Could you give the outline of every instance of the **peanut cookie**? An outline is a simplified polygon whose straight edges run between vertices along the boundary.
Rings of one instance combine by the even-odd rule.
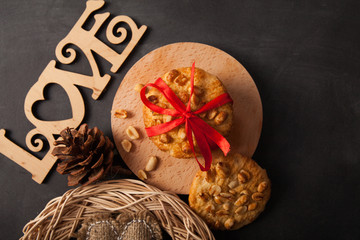
[[[265,170],[260,167],[256,162],[249,158],[238,154],[230,154],[226,157],[216,153],[210,170],[206,172],[198,171],[191,185],[189,197],[189,205],[210,227],[220,230],[234,230],[242,227],[254,221],[264,209],[266,204],[270,197],[270,181]]]
[[[225,87],[217,77],[199,68],[195,68],[194,79],[194,93],[191,99],[191,110],[196,111],[204,105],[227,91]],[[151,137],[151,139],[160,150],[169,152],[171,156],[178,158],[191,158],[193,155],[186,135],[184,123],[168,132],[160,135]],[[229,133],[232,126],[233,118],[233,111],[232,104],[228,103],[216,108],[198,115],[214,129],[216,129],[221,135],[225,136]],[[172,70],[164,75],[162,78],[165,82],[186,106],[190,96],[190,82],[191,68],[181,68]],[[174,120],[172,116],[159,114],[144,106],[143,111],[143,115],[145,127],[150,127]],[[156,88],[152,88],[145,94],[149,101],[163,108],[174,109],[171,105],[161,93]],[[194,137],[195,151],[199,154],[200,152]]]

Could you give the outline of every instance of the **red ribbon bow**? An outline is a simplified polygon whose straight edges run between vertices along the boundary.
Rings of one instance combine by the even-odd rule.
[[[189,143],[196,160],[198,163],[201,170],[206,171],[210,169],[212,158],[210,144],[215,143],[223,152],[225,157],[230,150],[230,145],[226,139],[219,133],[217,131],[196,115],[218,107],[227,103],[234,103],[229,94],[225,93],[217,97],[203,106],[198,111],[191,112],[191,100],[194,90],[194,83],[195,61],[192,65],[191,74],[191,79],[190,98],[186,107],[183,103],[163,80],[159,77],[154,83],[150,83],[146,85],[141,89],[140,94],[142,102],[151,110],[160,114],[173,116],[178,118],[169,122],[146,128],[147,135],[150,137],[165,133],[182,124],[185,123],[185,129]],[[164,109],[152,103],[146,98],[145,93],[147,87],[153,87],[159,90],[174,108],[175,109]],[[196,157],[193,140],[192,133],[194,133],[194,135],[205,161],[205,167],[203,167]]]

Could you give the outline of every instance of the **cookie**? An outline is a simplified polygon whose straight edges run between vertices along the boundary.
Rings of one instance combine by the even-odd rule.
[[[222,94],[227,92],[221,81],[215,76],[199,68],[195,68],[194,79],[194,93],[191,99],[191,110],[196,111],[204,105]],[[193,156],[185,131],[185,123],[168,132],[160,135],[151,137],[152,142],[161,150],[168,152],[172,156],[178,158],[192,158]],[[228,135],[231,129],[233,120],[233,111],[232,104],[228,103],[221,106],[198,115],[202,119],[224,136]],[[166,73],[162,78],[165,82],[186,106],[190,96],[190,82],[191,68],[187,68],[181,68],[172,70]],[[155,126],[175,119],[171,116],[159,114],[144,106],[143,109],[143,116],[145,127]],[[150,88],[146,95],[149,101],[163,108],[174,109],[171,105],[161,93],[156,88]],[[194,137],[195,152],[199,155],[200,151]]]
[[[256,162],[249,158],[238,154],[229,154],[226,158],[218,153],[214,155],[212,166],[210,170],[206,172],[198,171],[191,185],[189,196],[189,205],[208,225],[214,229],[223,230],[233,230],[238,229],[254,221],[264,209],[266,204],[270,197],[271,188],[269,179],[265,170],[260,167]]]

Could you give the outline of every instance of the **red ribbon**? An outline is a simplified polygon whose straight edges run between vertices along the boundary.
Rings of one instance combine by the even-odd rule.
[[[195,61],[192,65],[191,74],[191,78],[190,97],[187,105],[185,106],[184,104],[161,78],[158,78],[154,83],[150,83],[146,85],[141,89],[140,94],[142,102],[151,110],[160,114],[173,116],[178,118],[169,122],[146,128],[147,135],[150,137],[165,133],[182,124],[185,123],[185,129],[189,143],[196,160],[198,163],[201,170],[206,171],[210,169],[212,158],[210,144],[215,143],[223,152],[225,157],[230,150],[230,145],[226,139],[219,133],[217,131],[196,115],[218,107],[227,103],[234,103],[229,94],[225,93],[217,97],[203,106],[198,111],[191,112],[191,100],[194,90],[194,83]],[[146,98],[145,93],[147,87],[153,87],[159,90],[174,108],[175,109],[164,109],[152,103]],[[194,133],[194,135],[205,161],[205,167],[201,165],[201,164],[196,157],[193,140],[192,133]]]

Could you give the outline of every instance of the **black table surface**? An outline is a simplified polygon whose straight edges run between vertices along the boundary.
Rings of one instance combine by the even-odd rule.
[[[360,239],[360,170],[360,129],[359,125],[360,113],[360,2],[355,0],[287,1],[191,1],[187,0],[169,1],[124,0],[120,1],[108,1],[102,12],[109,11],[113,16],[128,15],[139,25],[147,25],[149,29],[117,73],[110,73],[109,63],[98,57],[102,72],[112,75],[112,80],[99,100],[93,101],[90,89],[80,88],[86,107],[85,121],[91,126],[97,126],[111,137],[110,111],[115,94],[124,76],[134,63],[150,51],[167,44],[184,41],[205,43],[223,50],[241,62],[252,76],[258,88],[263,104],[263,129],[258,147],[253,157],[268,173],[272,181],[272,196],[265,210],[255,222],[237,231],[213,232],[218,239]],[[0,115],[0,128],[7,129],[7,137],[20,146],[26,149],[25,136],[33,127],[24,115],[24,102],[26,94],[38,78],[50,60],[56,59],[54,52],[58,42],[65,37],[85,9],[85,1],[45,0],[22,1],[18,0],[2,0],[0,10]],[[53,169],[41,186],[33,181],[29,172],[0,154],[0,225],[1,239],[15,239],[21,237],[23,226],[37,215],[52,198],[62,195],[68,189],[66,177],[59,174]],[[69,102],[63,89],[56,85],[51,85],[44,90],[48,101],[34,106],[37,117],[48,120],[57,120],[71,117]],[[91,74],[88,63],[83,59],[73,65],[74,69],[83,73]]]

